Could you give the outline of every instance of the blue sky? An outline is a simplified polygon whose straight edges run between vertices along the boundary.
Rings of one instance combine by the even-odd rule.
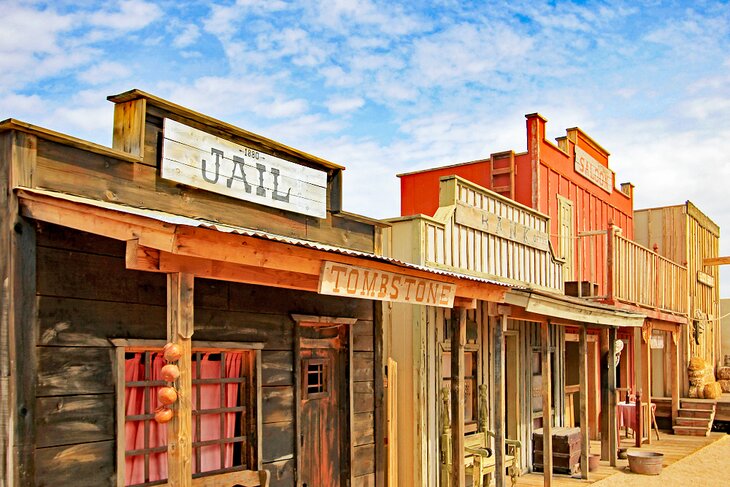
[[[0,119],[12,117],[108,145],[111,139],[112,106],[104,97],[136,87],[344,165],[346,209],[375,217],[397,216],[399,209],[396,173],[484,157],[495,151],[526,148],[524,114],[538,111],[547,118],[550,137],[562,136],[566,127],[579,126],[610,151],[617,182],[634,182],[637,208],[692,202],[730,232],[730,4],[726,2],[648,2],[440,1],[233,1],[30,1],[0,0]],[[730,239],[725,238],[720,253],[730,256]],[[722,274],[730,285],[730,270]]]

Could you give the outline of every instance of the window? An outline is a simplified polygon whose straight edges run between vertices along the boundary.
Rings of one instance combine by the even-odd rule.
[[[326,359],[304,359],[302,368],[304,375],[304,399],[315,399],[327,396],[328,388],[327,379],[328,375]]]
[[[192,468],[194,478],[253,468],[258,454],[256,434],[257,416],[259,412],[255,410],[257,390],[255,373],[258,351],[229,345],[217,348],[214,343],[199,347],[194,343],[191,357],[192,397]],[[123,410],[118,412],[118,448],[125,453],[118,466],[118,485],[135,486],[147,486],[164,484],[167,477],[167,425],[154,421],[155,410],[160,406],[156,395],[159,389],[169,384],[161,379],[160,372],[165,362],[161,351],[163,344],[120,340],[117,349],[117,362],[124,365],[117,370],[117,396],[123,399]]]

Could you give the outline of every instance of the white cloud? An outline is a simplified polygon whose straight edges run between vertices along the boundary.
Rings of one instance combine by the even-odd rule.
[[[364,99],[357,97],[348,98],[340,97],[332,97],[327,100],[325,104],[330,113],[337,114],[349,113],[358,109],[365,105]]]
[[[200,30],[197,25],[193,24],[187,24],[181,28],[180,32],[177,34],[173,40],[173,46],[179,49],[187,48],[197,41],[200,36]]]
[[[137,30],[147,26],[161,16],[162,11],[156,4],[139,0],[123,0],[118,4],[120,8],[113,10],[105,10],[94,12],[88,16],[88,22],[93,26],[111,29],[118,31],[127,32]]]
[[[101,62],[91,67],[83,72],[79,73],[78,78],[85,83],[96,85],[106,83],[113,80],[117,80],[121,78],[126,78],[130,75],[131,71],[129,67],[117,62]]]

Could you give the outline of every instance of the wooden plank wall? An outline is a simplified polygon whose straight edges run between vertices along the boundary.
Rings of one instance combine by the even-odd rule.
[[[373,252],[374,229],[372,225],[345,218],[329,212],[325,219],[313,218],[230,198],[161,179],[156,164],[157,151],[156,140],[162,129],[162,118],[148,115],[144,163],[134,164],[41,139],[38,143],[38,157],[36,179],[36,186],[51,190],[86,196],[90,198],[146,208],[154,208],[161,211],[267,231],[293,237],[307,239],[367,252]]]
[[[507,279],[517,282],[527,283],[539,288],[562,292],[563,287],[562,264],[552,258],[551,253],[456,223],[452,208],[451,215],[443,224],[434,220],[425,220],[424,233],[421,238],[425,246],[426,265],[437,267],[448,267],[475,274]],[[550,231],[548,219],[499,198],[485,191],[478,191],[476,187],[453,181],[456,185],[456,199],[458,203],[484,210],[502,217],[508,221],[515,221],[525,226],[546,234]],[[436,219],[441,215],[437,212]]]
[[[166,293],[165,275],[124,270],[124,243],[44,224],[38,232],[38,345],[36,486],[88,486],[115,485],[115,432],[114,415],[115,395],[110,338],[164,339],[166,331],[165,311]],[[319,296],[315,294],[206,280],[195,280],[195,339],[215,341],[259,341],[265,344],[262,352],[263,418],[263,466],[272,472],[272,486],[294,486],[294,467],[295,463],[293,322],[289,313],[358,317],[359,321],[353,327],[354,424],[353,429],[355,486],[371,486],[375,481],[373,311],[372,302]]]

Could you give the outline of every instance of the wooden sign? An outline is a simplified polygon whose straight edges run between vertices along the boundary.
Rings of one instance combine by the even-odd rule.
[[[323,265],[320,276],[319,287],[320,294],[384,301],[418,304],[449,308],[453,307],[456,291],[456,285],[394,273],[327,261]]]
[[[575,145],[575,170],[592,182],[609,193],[613,192],[613,172],[609,169],[601,164],[584,150]]]
[[[456,223],[534,248],[544,251],[549,250],[549,237],[547,233],[543,232],[508,219],[482,209],[459,204],[456,209],[455,218]]]
[[[320,218],[326,218],[326,201],[327,179],[326,172],[297,164],[224,139],[169,119],[164,119],[164,138],[162,150],[162,177],[179,183],[251,202]]]
[[[713,276],[702,271],[697,271],[697,281],[709,287],[714,287],[715,285],[715,280]]]

